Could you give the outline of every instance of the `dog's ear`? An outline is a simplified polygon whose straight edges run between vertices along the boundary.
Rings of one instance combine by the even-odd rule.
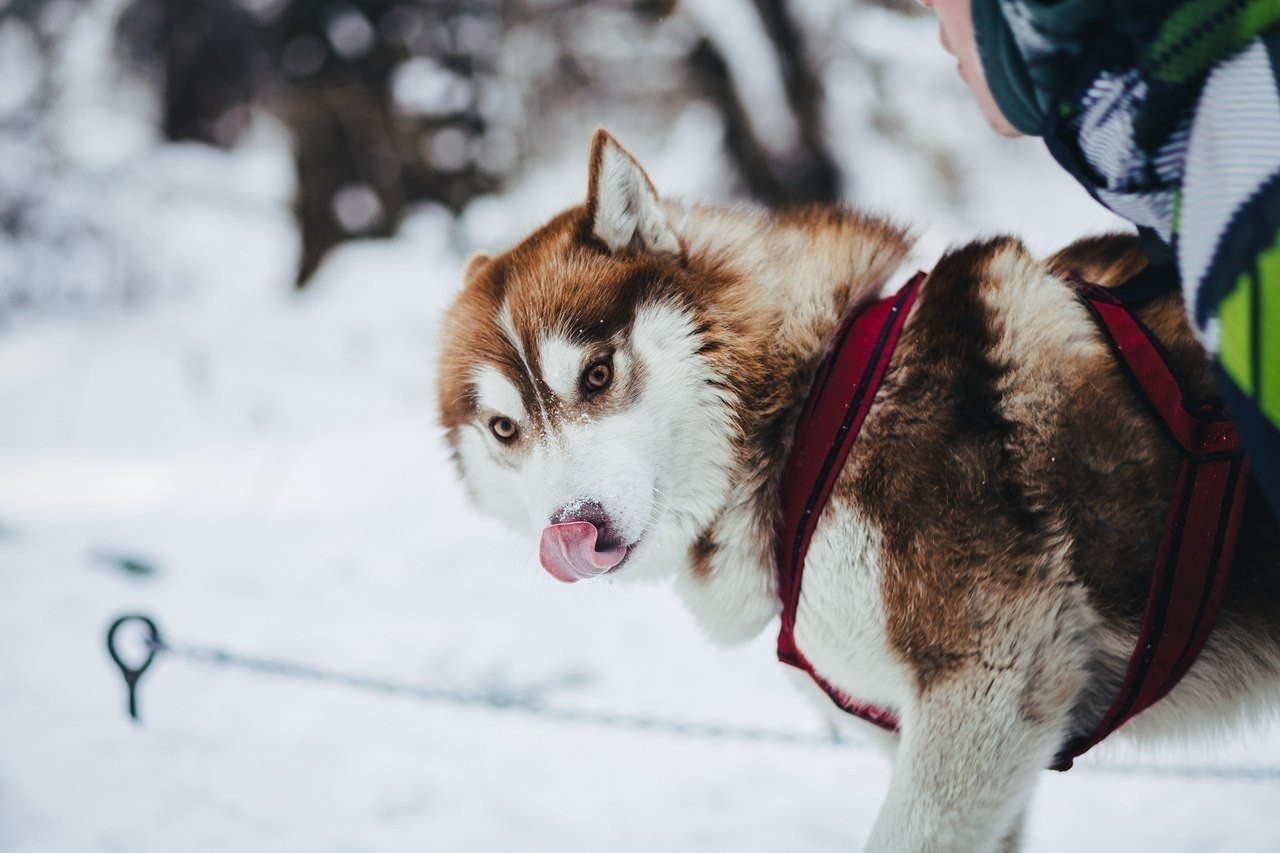
[[[489,255],[481,252],[473,252],[467,258],[464,263],[462,277],[464,285],[470,286],[477,277],[489,263],[491,259]]]
[[[677,255],[681,255],[681,244],[659,203],[655,189],[639,163],[606,130],[596,129],[591,146],[587,208],[592,234],[612,251],[631,250]]]

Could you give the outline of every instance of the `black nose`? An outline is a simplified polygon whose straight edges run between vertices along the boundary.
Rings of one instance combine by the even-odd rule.
[[[588,500],[572,503],[557,510],[550,519],[553,524],[572,522],[589,522],[597,529],[598,537],[596,545],[597,550],[615,547],[623,544],[621,537],[608,513],[600,503]]]

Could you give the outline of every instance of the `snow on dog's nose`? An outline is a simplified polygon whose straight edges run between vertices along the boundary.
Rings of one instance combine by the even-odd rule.
[[[608,515],[598,503],[586,502],[558,511],[552,518],[552,523],[543,530],[540,545],[540,559],[543,566],[552,576],[563,582],[570,583],[604,574],[619,565],[626,557],[629,548],[619,542]]]

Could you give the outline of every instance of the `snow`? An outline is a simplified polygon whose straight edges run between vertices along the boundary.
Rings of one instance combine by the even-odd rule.
[[[290,221],[287,141],[266,124],[231,154],[141,142],[135,127],[115,134],[109,170],[93,160],[71,186],[102,230],[128,238],[116,249],[151,285],[126,304],[22,313],[0,332],[0,619],[8,638],[0,657],[0,849],[11,851],[436,850],[848,850],[865,840],[888,781],[888,765],[871,749],[743,744],[583,727],[523,715],[436,704],[160,659],[141,684],[142,726],[124,718],[124,687],[102,648],[104,629],[119,612],[151,612],[172,643],[205,643],[344,671],[474,689],[525,688],[565,706],[665,715],[821,733],[826,719],[794,690],[766,635],[742,649],[721,652],[707,643],[668,589],[606,582],[561,586],[537,568],[533,543],[517,539],[469,510],[434,422],[433,342],[467,250],[498,247],[583,192],[587,127],[502,196],[476,202],[457,223],[435,208],[418,211],[393,239],[350,244],[328,260],[307,293],[289,290],[297,249]],[[866,88],[849,79],[828,82],[862,198],[922,227],[921,264],[947,244],[984,230],[1017,229],[1043,250],[1112,221],[1058,175],[1032,143],[990,143],[999,155],[978,156],[982,130],[952,95],[939,96],[932,118],[938,145],[975,158],[968,189],[942,204],[925,168],[849,119]],[[1046,773],[1032,812],[1028,850],[1276,850],[1278,781],[1242,782],[1100,772],[1092,755],[1068,775]],[[723,177],[713,117],[693,106],[667,132],[632,142],[664,191],[713,198]],[[1271,728],[1229,745],[1148,753],[1143,761],[1280,763],[1280,734]],[[124,558],[155,568],[151,574],[121,570]],[[869,42],[902,37],[863,31]]]

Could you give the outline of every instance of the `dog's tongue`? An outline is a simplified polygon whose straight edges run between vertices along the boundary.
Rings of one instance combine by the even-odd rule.
[[[555,524],[546,527],[542,534],[540,546],[540,559],[543,567],[554,577],[563,582],[570,583],[600,575],[622,562],[627,552],[626,546],[596,550],[597,528],[589,522],[580,521]]]

